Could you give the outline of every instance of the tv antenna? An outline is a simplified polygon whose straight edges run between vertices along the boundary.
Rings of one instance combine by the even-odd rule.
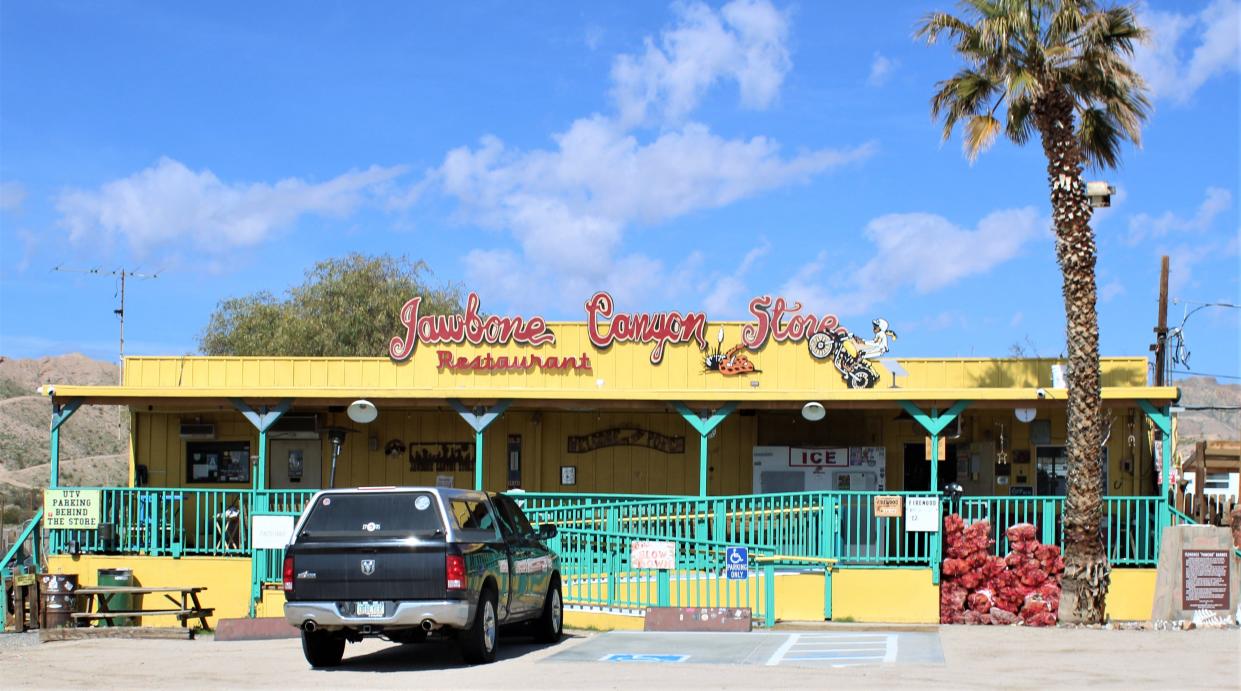
[[[158,278],[162,270],[151,273],[146,273],[128,270],[123,267],[113,270],[109,270],[98,268],[83,269],[67,268],[62,265],[58,265],[52,269],[57,272],[88,274],[98,276],[111,276],[117,280],[120,306],[112,311],[119,319],[119,383],[123,383],[124,333],[126,280],[132,278],[143,280],[149,280]]]

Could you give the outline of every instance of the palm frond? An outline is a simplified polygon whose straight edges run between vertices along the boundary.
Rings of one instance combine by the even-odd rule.
[[[1007,105],[1005,132],[1008,139],[1019,145],[1024,145],[1034,133],[1033,100],[1023,99],[1010,100]]]
[[[980,153],[990,147],[1001,130],[1001,123],[992,114],[972,115],[965,125],[965,136],[963,140],[963,147],[968,160],[972,163]]]
[[[1078,140],[1083,154],[1091,166],[1098,168],[1114,168],[1118,165],[1120,149],[1123,138],[1122,131],[1106,110],[1098,108],[1086,108],[1080,112],[1080,123],[1078,131]]]
[[[944,121],[943,136],[944,140],[949,139],[957,123],[961,120],[985,111],[999,92],[999,85],[984,74],[971,69],[964,69],[948,80],[937,83],[937,89],[931,101],[932,117],[936,119],[942,117]]]

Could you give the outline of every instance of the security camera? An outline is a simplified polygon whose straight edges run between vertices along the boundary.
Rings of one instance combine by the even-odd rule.
[[[1037,389],[1036,394],[1039,399],[1044,399],[1048,397],[1048,393],[1047,393],[1046,389],[1040,387]]]
[[[1116,188],[1106,182],[1098,181],[1093,181],[1086,184],[1086,192],[1090,205],[1095,208],[1106,208],[1111,206],[1111,196],[1116,193]]]
[[[50,396],[55,396],[55,387],[52,385],[47,385],[41,388],[44,390],[42,391],[45,395]]]

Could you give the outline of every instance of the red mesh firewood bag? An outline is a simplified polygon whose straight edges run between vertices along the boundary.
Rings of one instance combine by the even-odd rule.
[[[948,578],[961,575],[969,571],[969,565],[964,559],[946,558],[942,564],[941,571],[944,577]]]
[[[1036,562],[1027,562],[1017,573],[1021,583],[1026,586],[1035,587],[1044,583],[1048,576]]]
[[[1057,615],[1051,612],[1044,612],[1024,620],[1023,623],[1027,626],[1043,627],[1050,626],[1055,626],[1057,623]]]
[[[983,613],[989,613],[994,604],[992,592],[987,589],[981,589],[968,595],[967,604],[969,609],[976,612]]]
[[[999,625],[1008,625],[1015,624],[1018,620],[1017,615],[1013,612],[997,607],[993,607],[989,613],[992,624]]]
[[[1028,523],[1019,523],[1011,526],[1007,529],[1006,534],[1010,542],[1017,542],[1034,541],[1037,537],[1036,527],[1032,524]]]

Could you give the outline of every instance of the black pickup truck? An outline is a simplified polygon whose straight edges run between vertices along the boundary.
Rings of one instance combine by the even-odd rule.
[[[283,562],[286,621],[301,629],[304,656],[313,667],[335,666],[342,660],[345,643],[375,636],[401,644],[448,637],[457,639],[467,663],[486,663],[495,660],[498,627],[525,621],[539,640],[553,643],[561,637],[563,616],[559,558],[544,542],[557,534],[554,525],[543,525],[536,532],[511,496],[455,489],[386,487],[321,491],[313,497],[297,523]]]

